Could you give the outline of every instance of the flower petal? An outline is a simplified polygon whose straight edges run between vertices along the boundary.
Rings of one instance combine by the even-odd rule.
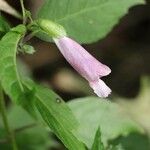
[[[91,89],[92,87],[94,91],[99,97],[109,97],[107,96],[111,93],[111,89],[100,79],[99,80],[92,82],[90,82]]]

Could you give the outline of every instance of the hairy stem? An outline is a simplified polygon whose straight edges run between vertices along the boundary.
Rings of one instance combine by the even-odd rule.
[[[23,0],[20,0],[20,2],[22,10],[23,22],[23,24],[26,24],[26,15],[25,11],[24,2]]]
[[[6,112],[6,108],[4,98],[3,90],[0,84],[0,110],[2,118],[3,123],[6,131],[8,135],[9,140],[11,141],[13,150],[17,150],[17,147],[14,134],[12,130],[11,132],[11,129],[10,129],[8,121]]]

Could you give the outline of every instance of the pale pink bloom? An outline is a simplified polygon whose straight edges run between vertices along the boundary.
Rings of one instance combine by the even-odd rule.
[[[89,84],[96,94],[100,97],[106,97],[111,93],[111,89],[100,79],[101,77],[106,76],[111,72],[110,68],[105,65],[101,63],[85,50],[83,47],[73,40],[67,37],[61,37],[59,38],[54,38],[54,41],[61,52],[66,59],[72,66],[75,70],[79,72],[87,81],[88,79]]]

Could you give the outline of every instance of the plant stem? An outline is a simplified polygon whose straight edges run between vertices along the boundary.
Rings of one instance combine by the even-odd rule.
[[[19,133],[28,129],[36,127],[37,124],[35,123],[33,123],[28,125],[15,129],[14,132],[15,134]],[[0,144],[3,143],[8,143],[9,142],[8,139],[8,135],[7,137],[1,138],[0,139]]]
[[[17,147],[14,135],[13,131],[10,130],[12,129],[10,129],[8,121],[6,112],[6,108],[4,98],[3,90],[0,84],[0,109],[1,113],[4,126],[10,140],[11,140],[12,144],[12,146],[13,150],[17,150]]]
[[[22,10],[23,22],[23,24],[26,24],[26,15],[25,11],[24,2],[23,0],[20,0],[20,2]]]
[[[14,132],[17,133],[23,131],[27,129],[29,129],[34,127],[38,124],[35,123],[33,123],[28,125],[15,129]]]

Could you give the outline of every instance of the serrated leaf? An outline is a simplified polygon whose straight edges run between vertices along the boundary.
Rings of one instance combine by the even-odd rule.
[[[66,30],[69,36],[81,43],[91,43],[96,41],[102,38],[107,35],[109,31],[110,32],[113,27],[119,20],[122,16],[126,14],[129,8],[130,7],[137,4],[141,4],[144,3],[144,0],[45,0],[45,3],[41,8],[38,14],[38,18],[50,19],[51,20],[61,24]]]
[[[130,133],[131,132],[143,132],[142,128],[128,117],[118,105],[102,99],[94,97],[86,97],[88,98],[83,98],[74,100],[68,103],[71,109],[80,123],[78,130],[78,132],[76,132],[76,136],[90,148],[92,145],[97,128],[100,126],[101,130],[102,137],[102,141],[106,146],[109,139],[113,139],[119,136],[120,135],[126,135]]]
[[[18,26],[12,29],[1,39],[0,44],[0,55],[1,53],[0,60],[0,79],[2,86],[7,94],[11,97],[14,102],[18,103],[18,98],[23,91],[24,91],[19,74],[17,71],[16,60],[17,47],[18,43],[22,36],[23,35],[25,34],[26,30],[25,26],[21,25]]]
[[[95,135],[94,141],[92,145],[92,149],[90,150],[104,150],[104,146],[101,140],[101,133],[100,128],[98,128]]]
[[[69,107],[67,106],[61,98],[52,91],[50,89],[39,86],[34,83],[30,80],[26,80],[25,82],[24,80],[24,86],[25,86],[30,90],[34,89],[34,94],[35,92],[34,99],[34,104],[36,108],[37,108],[43,119],[50,128],[58,137],[69,150],[75,150],[79,149],[81,150],[85,150],[84,145],[74,136],[74,132],[75,132],[78,125],[77,121]]]

